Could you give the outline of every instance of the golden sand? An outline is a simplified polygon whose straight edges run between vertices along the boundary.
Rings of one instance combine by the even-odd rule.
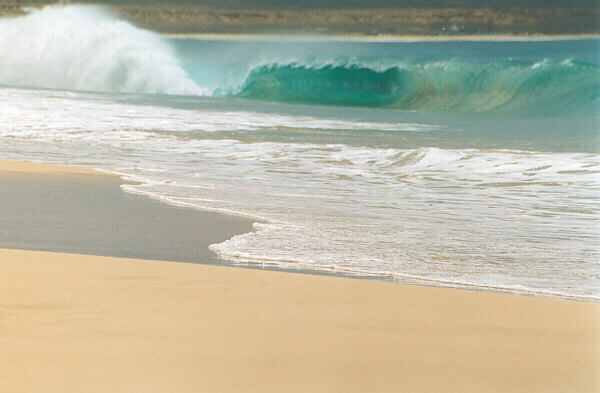
[[[600,304],[473,291],[405,285],[362,280],[225,267],[55,253],[0,249],[0,391],[13,393],[154,392],[484,392],[600,392]],[[0,171],[53,174],[68,173],[71,169],[0,161]]]
[[[113,175],[104,174],[90,169],[78,167],[69,167],[46,164],[21,161],[0,160],[0,172],[5,172],[25,174],[44,175],[96,175],[97,179],[99,179],[103,176],[111,176]]]

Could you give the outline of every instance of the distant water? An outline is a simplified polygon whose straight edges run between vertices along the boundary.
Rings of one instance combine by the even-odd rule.
[[[89,166],[121,174],[142,184],[124,186],[125,190],[146,194],[171,203],[256,217],[255,231],[210,247],[233,262],[275,263],[283,267],[319,268],[389,276],[399,281],[473,287],[600,300],[600,39],[532,41],[464,42],[355,42],[320,39],[242,40],[167,39],[128,24],[98,7],[54,6],[20,18],[0,19],[0,145],[4,158]]]

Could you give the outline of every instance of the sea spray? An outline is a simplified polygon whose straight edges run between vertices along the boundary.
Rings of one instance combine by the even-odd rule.
[[[21,17],[0,19],[0,84],[15,86],[37,87],[106,92],[155,93],[185,95],[201,95],[205,93],[188,76],[182,68],[170,45],[156,33],[140,29],[115,17],[106,9],[95,6],[74,5],[70,6],[49,6]]]

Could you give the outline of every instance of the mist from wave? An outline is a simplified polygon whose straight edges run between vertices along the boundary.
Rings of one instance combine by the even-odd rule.
[[[201,95],[205,93],[187,74],[182,68],[171,45],[158,34],[138,28],[119,19],[106,9],[96,6],[71,5],[67,6],[48,6],[21,17],[0,18],[0,84],[6,85],[104,92],[149,93],[187,95]]]

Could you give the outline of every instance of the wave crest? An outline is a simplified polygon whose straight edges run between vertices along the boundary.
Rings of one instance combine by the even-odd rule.
[[[572,111],[597,111],[599,106],[600,78],[600,68],[596,65],[568,60],[558,62],[546,60],[534,64],[507,60],[484,63],[469,63],[450,60],[438,62],[394,65],[362,63],[358,62],[295,62],[291,63],[274,62],[252,68],[240,87],[230,90],[228,94],[263,100],[298,103],[313,103],[335,105],[381,107],[412,110],[453,111],[459,112],[516,111],[546,113]]]

